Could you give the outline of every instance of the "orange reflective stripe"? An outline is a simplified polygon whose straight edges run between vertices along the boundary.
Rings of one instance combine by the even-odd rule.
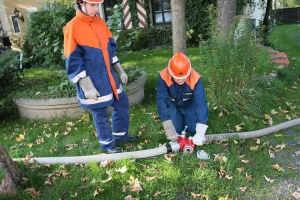
[[[200,75],[193,69],[191,69],[191,71],[190,75],[189,75],[187,80],[186,82],[193,91],[195,87],[195,86],[199,79],[200,79],[201,75]]]
[[[169,72],[168,68],[164,68],[166,69],[163,69],[160,73],[161,78],[164,80],[168,87],[170,87],[174,82],[170,73]]]
[[[116,83],[113,76],[112,76],[110,68],[111,62],[110,64],[109,54],[107,48],[108,50],[108,39],[107,37],[103,37],[105,36],[103,35],[108,36],[99,30],[94,30],[98,38],[98,40],[100,43],[100,47],[102,51],[105,62],[106,67],[110,82],[113,92],[116,98],[119,100]]]

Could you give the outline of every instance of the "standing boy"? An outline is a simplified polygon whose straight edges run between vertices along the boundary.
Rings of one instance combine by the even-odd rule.
[[[138,136],[128,136],[129,122],[129,102],[128,97],[123,90],[119,80],[116,75],[114,70],[119,74],[122,83],[126,84],[128,78],[115,54],[117,50],[117,46],[113,37],[105,22],[98,15],[99,9],[99,5],[104,0],[76,0],[77,7],[76,15],[64,28],[64,52],[66,59],[66,69],[70,80],[76,84],[78,103],[85,109],[91,109],[94,123],[96,129],[99,142],[103,152],[110,153],[117,153],[122,152],[122,148],[116,146],[116,144],[126,141],[137,141]],[[112,133],[107,109],[109,105],[114,108],[112,112]]]

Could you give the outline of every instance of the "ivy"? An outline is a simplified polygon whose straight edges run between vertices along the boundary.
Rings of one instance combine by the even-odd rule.
[[[144,1],[144,8],[146,12],[146,22],[147,26],[150,26],[151,22],[150,18],[151,14],[150,8],[149,1]]]
[[[137,12],[136,0],[129,0],[129,7],[131,15],[131,17],[133,28],[137,28],[139,23]]]

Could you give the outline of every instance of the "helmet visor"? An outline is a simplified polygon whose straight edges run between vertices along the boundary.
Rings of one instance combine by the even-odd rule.
[[[104,0],[83,0],[84,2],[92,4],[99,4],[104,2]]]

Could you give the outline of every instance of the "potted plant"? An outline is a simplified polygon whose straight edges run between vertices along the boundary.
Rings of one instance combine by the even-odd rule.
[[[73,118],[78,118],[87,111],[80,107],[77,100],[75,85],[69,81],[65,70],[48,70],[26,69],[20,83],[22,86],[19,90],[14,93],[14,97],[13,99],[18,108],[19,116],[32,119],[39,118],[49,119],[55,117],[60,117],[67,116]],[[145,73],[141,68],[134,67],[123,68],[128,75],[128,81],[127,85],[123,87],[129,98],[130,106],[140,102],[144,97],[144,86],[146,79]]]

